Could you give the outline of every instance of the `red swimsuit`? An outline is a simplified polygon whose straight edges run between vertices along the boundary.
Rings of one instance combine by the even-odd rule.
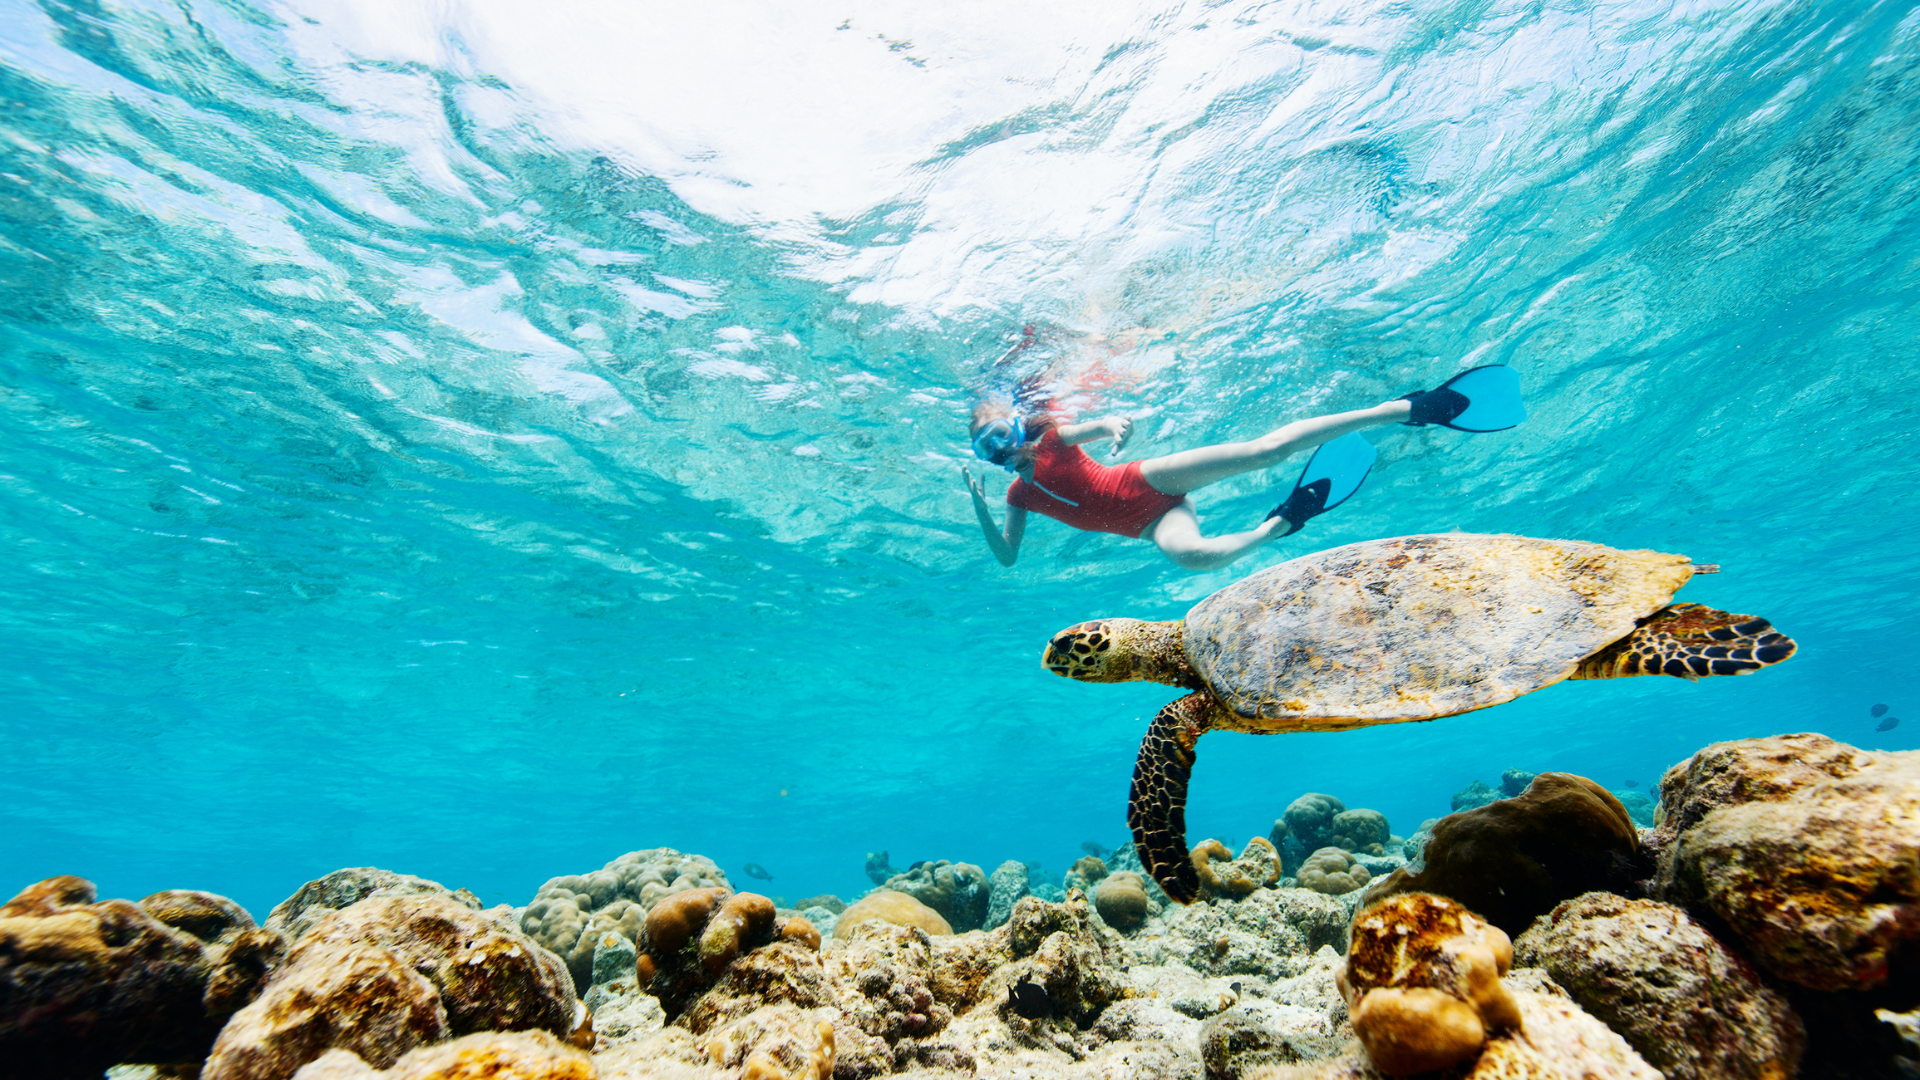
[[[1063,445],[1054,429],[1049,428],[1036,445],[1033,479],[1016,478],[1007,490],[1007,504],[1043,514],[1081,530],[1108,532],[1135,538],[1185,498],[1156,490],[1143,478],[1138,461],[1117,467],[1101,466],[1076,446]]]

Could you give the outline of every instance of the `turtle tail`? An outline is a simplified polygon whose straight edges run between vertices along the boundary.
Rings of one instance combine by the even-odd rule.
[[[1197,738],[1209,729],[1214,702],[1206,693],[1193,693],[1168,704],[1156,715],[1141,744],[1129,796],[1129,823],[1142,864],[1170,898],[1184,905],[1198,898],[1199,880],[1186,845],[1184,811]]]
[[[1694,603],[1675,603],[1644,619],[1633,632],[1582,661],[1571,679],[1593,679],[1653,675],[1669,675],[1694,680],[1703,676],[1738,675],[1783,661],[1795,654],[1797,643],[1777,631],[1766,618],[1725,612]]]

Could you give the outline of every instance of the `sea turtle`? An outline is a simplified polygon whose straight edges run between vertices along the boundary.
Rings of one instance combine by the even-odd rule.
[[[1507,535],[1443,534],[1365,541],[1310,554],[1258,572],[1203,599],[1183,619],[1163,623],[1116,617],[1079,623],[1056,634],[1043,652],[1043,665],[1059,675],[1092,682],[1157,681],[1194,690],[1160,710],[1141,744],[1129,800],[1129,820],[1142,862],[1172,899],[1194,900],[1199,883],[1185,843],[1184,807],[1196,740],[1210,729],[1260,733],[1343,730],[1370,725],[1434,719],[1496,705],[1562,680],[1662,674],[1687,678],[1744,673],[1788,659],[1797,646],[1763,619],[1670,600],[1695,573],[1717,571],[1678,555]]]

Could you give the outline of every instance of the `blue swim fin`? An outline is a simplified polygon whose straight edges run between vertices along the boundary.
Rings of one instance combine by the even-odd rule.
[[[1308,461],[1288,498],[1266,517],[1281,517],[1291,525],[1281,536],[1299,531],[1312,517],[1338,506],[1352,496],[1364,481],[1377,457],[1377,450],[1356,431],[1320,445]]]
[[[1478,367],[1459,373],[1434,390],[1414,393],[1403,397],[1413,404],[1408,426],[1440,425],[1464,432],[1481,433],[1510,429],[1527,419],[1518,374],[1509,366],[1496,364]]]

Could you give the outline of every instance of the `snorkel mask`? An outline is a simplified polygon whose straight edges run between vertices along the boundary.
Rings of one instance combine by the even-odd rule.
[[[1015,416],[995,419],[984,426],[973,436],[972,451],[976,457],[991,464],[1016,472],[1012,456],[1027,443],[1023,417]]]

